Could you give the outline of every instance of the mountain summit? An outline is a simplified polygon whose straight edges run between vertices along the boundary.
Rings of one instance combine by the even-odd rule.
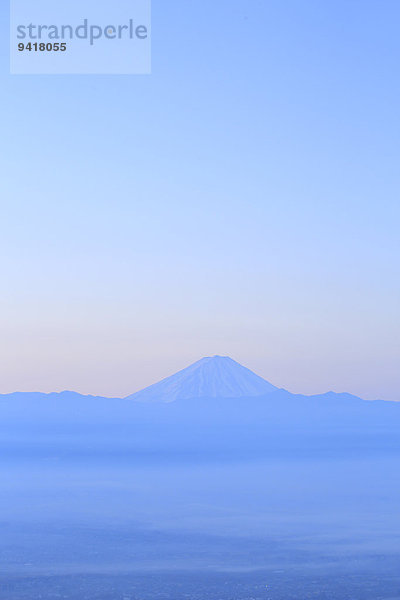
[[[203,358],[186,368],[169,377],[134,394],[130,395],[127,399],[142,402],[172,402],[178,400],[200,398],[235,398],[261,396],[279,389],[229,357],[214,356]]]

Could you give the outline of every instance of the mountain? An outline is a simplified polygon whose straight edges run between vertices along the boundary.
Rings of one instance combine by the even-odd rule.
[[[168,403],[180,400],[204,398],[249,398],[267,395],[278,390],[278,388],[229,357],[219,356],[205,357],[173,375],[134,394],[130,395],[127,399],[139,402],[163,402]]]
[[[17,393],[0,396],[0,456],[26,451],[42,460],[64,460],[66,456],[109,460],[134,461],[146,464],[155,461],[209,461],[285,456],[296,457],[300,454],[312,456],[339,454],[348,457],[357,453],[367,457],[370,448],[385,454],[389,449],[400,448],[400,403],[379,401],[368,402],[348,394],[327,393],[315,396],[303,396],[279,389],[228,357],[213,356],[202,359],[183,370],[137,393],[122,399],[85,396],[71,392],[46,394],[36,393]]]

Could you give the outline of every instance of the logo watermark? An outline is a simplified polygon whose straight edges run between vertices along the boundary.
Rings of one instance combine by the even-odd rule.
[[[52,0],[11,0],[10,47],[10,71],[15,74],[147,74],[151,72],[151,11],[150,0],[115,0],[107,6],[100,6],[98,0],[70,0],[66,5],[56,3]]]
[[[96,24],[89,24],[89,19],[84,19],[83,23],[76,27],[69,24],[60,26],[56,25],[30,24],[17,26],[17,40],[41,40],[46,39],[47,41],[58,40],[71,40],[75,39],[82,40],[88,40],[92,46],[97,41],[103,38],[111,40],[117,39],[121,40],[124,38],[144,40],[148,39],[148,27],[145,25],[136,25],[131,18],[128,24],[120,25],[109,25],[103,26]]]

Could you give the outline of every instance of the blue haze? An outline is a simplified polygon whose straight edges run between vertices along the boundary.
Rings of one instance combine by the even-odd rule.
[[[307,397],[287,393],[264,382],[227,358],[214,357],[200,362],[143,393],[127,399],[87,397],[71,392],[51,395],[20,393],[0,397],[0,528],[0,598],[4,600],[65,597],[70,599],[133,600],[200,598],[283,600],[289,597],[300,600],[305,597],[366,600],[397,598],[399,586],[400,488],[398,480],[400,405],[394,402],[368,402],[344,393]],[[259,395],[243,396],[241,391],[248,386]],[[177,400],[162,394],[175,386]],[[229,397],[235,384],[239,397]],[[202,390],[215,393],[212,397],[202,396]],[[198,397],[187,397],[197,389]]]

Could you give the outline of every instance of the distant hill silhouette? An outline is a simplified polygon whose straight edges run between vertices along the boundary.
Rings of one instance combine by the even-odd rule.
[[[306,446],[313,437],[324,441],[324,435],[347,436],[347,443],[352,445],[357,436],[380,436],[384,444],[398,444],[400,425],[400,403],[379,401],[368,402],[349,394],[331,392],[313,396],[298,395],[276,387],[228,357],[213,356],[202,359],[173,375],[126,398],[107,398],[81,395],[74,392],[50,393],[17,393],[0,396],[0,439],[12,435],[24,440],[31,436],[39,441],[49,436],[58,444],[61,436],[70,436],[83,444],[90,442],[95,447],[100,444],[105,447],[111,440],[118,445],[122,439],[147,452],[169,452],[174,447],[178,453],[195,450],[201,454],[218,451],[265,453],[274,439],[286,447],[301,437]],[[371,442],[365,440],[365,448]]]

